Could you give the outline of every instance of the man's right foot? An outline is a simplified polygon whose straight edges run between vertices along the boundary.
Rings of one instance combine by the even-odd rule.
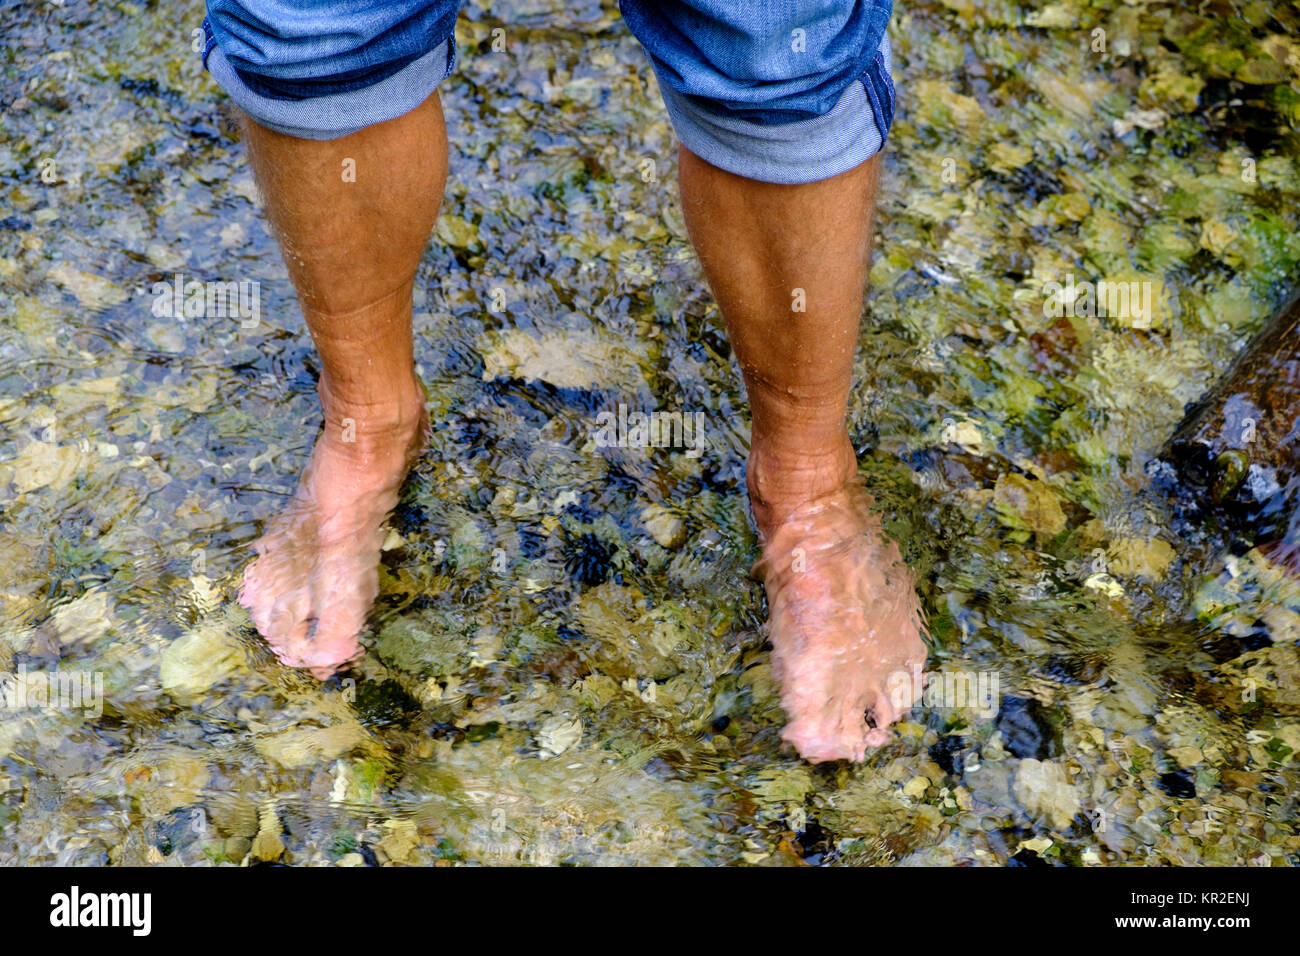
[[[378,591],[378,568],[384,523],[397,503],[401,483],[428,441],[428,421],[423,390],[413,376],[405,395],[390,405],[352,407],[333,399],[323,378],[319,389],[326,422],[291,503],[273,520],[253,547],[258,556],[246,569],[239,597],[258,630],[285,665],[307,668],[322,680],[360,654],[359,636]]]

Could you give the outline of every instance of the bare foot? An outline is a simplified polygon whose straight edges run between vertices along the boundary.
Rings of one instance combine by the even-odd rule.
[[[333,399],[323,378],[319,390],[326,423],[290,504],[270,522],[263,536],[253,546],[258,556],[246,569],[239,598],[260,632],[285,665],[306,668],[323,680],[360,653],[359,636],[378,591],[378,570],[383,524],[397,503],[401,483],[427,442],[428,424],[423,391],[413,376],[408,396],[390,406],[349,406]]]
[[[763,578],[768,599],[773,670],[781,686],[782,703],[789,721],[782,735],[810,763],[836,759],[864,760],[867,746],[879,746],[890,738],[889,725],[917,700],[927,650],[921,638],[922,618],[912,579],[895,544],[885,536],[849,449],[830,466],[788,470],[784,479],[762,481],[775,467],[767,457],[751,454],[749,473],[751,495],[762,543],[762,557],[755,569]],[[815,490],[800,501],[795,490],[801,486]],[[834,489],[818,495],[819,486]]]

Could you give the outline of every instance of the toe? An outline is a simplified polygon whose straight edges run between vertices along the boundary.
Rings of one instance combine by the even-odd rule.
[[[782,733],[782,739],[794,746],[800,757],[810,763],[814,763],[851,757],[851,752],[844,747],[838,733],[833,729],[827,729],[810,720],[794,720],[787,724]]]
[[[889,742],[893,735],[892,731],[888,728],[877,728],[869,731],[865,738],[865,746],[873,748],[882,746]]]
[[[838,729],[839,745],[846,758],[858,762],[863,761],[868,743],[868,726],[865,719],[868,698],[864,692],[850,692],[842,696],[838,712]]]
[[[255,627],[263,637],[269,638],[273,630],[273,613],[275,602],[257,570],[256,563],[247,569],[239,592],[238,601],[248,612]]]
[[[893,737],[891,726],[901,715],[902,711],[896,707],[888,689],[882,688],[871,697],[866,713],[869,717],[872,729],[865,736],[866,746],[881,746]]]
[[[261,633],[282,662],[288,666],[301,666],[302,655],[308,648],[308,638],[311,625],[311,611],[309,594],[306,588],[298,587],[286,592],[273,606],[269,615],[269,626]]]
[[[251,612],[258,605],[261,591],[259,584],[259,576],[256,570],[257,562],[253,561],[245,567],[241,583],[238,590],[237,599],[239,604]]]

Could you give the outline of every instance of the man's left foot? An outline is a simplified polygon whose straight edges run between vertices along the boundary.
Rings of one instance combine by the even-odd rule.
[[[767,592],[773,669],[781,687],[781,701],[789,720],[782,736],[810,763],[835,759],[864,760],[866,747],[881,745],[890,738],[889,725],[916,701],[927,651],[921,637],[922,619],[913,581],[895,543],[888,539],[859,476],[851,447],[816,468],[788,468],[771,479],[774,458],[761,451],[750,456],[749,483],[762,545],[762,557],[758,565]]]

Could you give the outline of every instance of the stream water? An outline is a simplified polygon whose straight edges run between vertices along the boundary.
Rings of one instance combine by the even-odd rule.
[[[900,1],[891,32],[900,103],[883,164],[876,253],[851,414],[864,474],[920,582],[939,687],[864,764],[806,765],[783,747],[744,493],[746,407],[720,320],[685,235],[676,192],[675,142],[646,61],[609,1],[469,3],[459,23],[460,68],[441,89],[453,148],[446,202],[417,281],[415,332],[435,433],[394,517],[363,661],[326,685],[275,663],[232,598],[252,540],[293,489],[319,427],[314,356],[224,100],[190,47],[201,4],[62,2],[0,5],[0,671],[0,863],[241,863],[1294,864],[1300,851],[1300,586],[1254,551],[1229,555],[1176,528],[1146,480],[1145,462],[1300,276],[1300,8],[1291,3],[989,0]],[[684,412],[707,440],[700,449],[607,446],[593,437],[599,415],[620,408]],[[220,283],[244,312],[167,315],[162,301],[177,282]],[[1103,282],[1135,293],[1127,306],[1078,285]]]

